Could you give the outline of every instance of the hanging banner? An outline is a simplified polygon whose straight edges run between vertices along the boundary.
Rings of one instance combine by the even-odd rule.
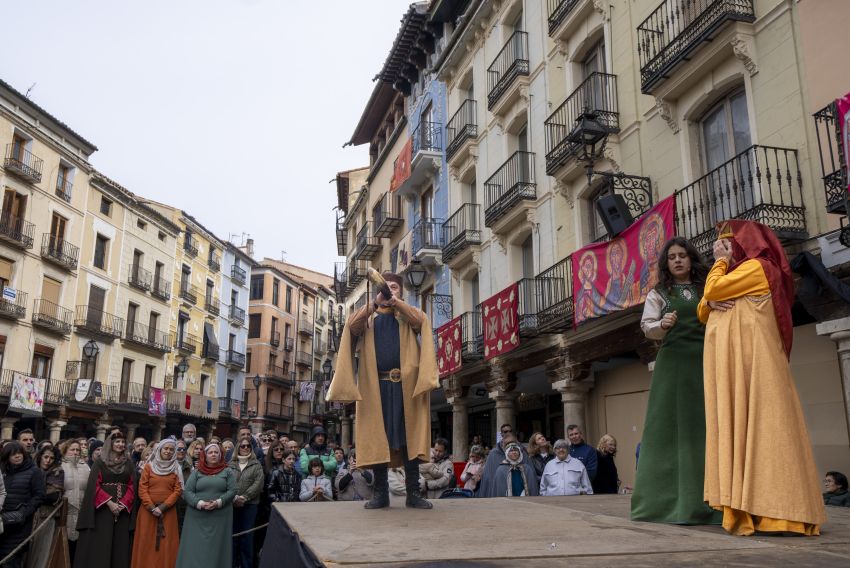
[[[845,170],[845,180],[848,184],[847,190],[850,192],[850,93],[849,93],[840,98],[836,99],[836,121],[838,132],[841,142],[841,149],[843,153],[842,159]]]
[[[656,205],[619,235],[611,241],[589,245],[573,253],[572,258],[574,310],[574,325],[577,326],[590,319],[625,309],[644,302],[648,293],[656,285],[658,259],[665,242],[675,234],[673,215],[674,209],[674,196],[670,196]]]
[[[232,418],[237,420],[241,419],[241,401],[233,401],[232,405],[231,414]]]
[[[74,397],[77,402],[82,402],[86,400],[89,396],[93,381],[90,379],[78,379],[75,387]]]
[[[518,293],[518,284],[514,283],[495,295],[481,303],[481,310],[484,333],[484,356],[486,360],[508,352],[519,346]]]
[[[396,191],[401,184],[410,176],[411,172],[412,146],[412,138],[409,138],[394,162],[393,169],[393,175],[390,184],[390,192]]]
[[[27,376],[19,373],[13,373],[13,380],[9,403],[8,407],[26,415],[32,415],[41,416],[43,412],[43,405],[47,379]]]
[[[462,335],[461,316],[458,316],[437,329],[437,360],[440,379],[452,374],[461,369]]]
[[[315,391],[315,384],[310,381],[306,381],[301,383],[299,390],[299,400],[303,402],[304,401],[312,401]]]
[[[397,248],[396,273],[403,273],[409,266],[413,259],[412,249],[413,247],[413,231],[411,230],[402,237],[398,244]]]
[[[152,416],[165,417],[167,412],[166,393],[164,389],[154,387],[150,387],[149,392],[149,415]]]

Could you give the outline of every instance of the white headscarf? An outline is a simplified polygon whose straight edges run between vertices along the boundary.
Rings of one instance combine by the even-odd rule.
[[[182,487],[184,483],[181,466],[176,457],[176,440],[172,437],[160,441],[155,448],[148,463],[152,471],[155,475],[164,476],[174,473],[176,474]],[[171,458],[167,460],[162,457],[161,450],[168,444],[174,446],[175,450]]]

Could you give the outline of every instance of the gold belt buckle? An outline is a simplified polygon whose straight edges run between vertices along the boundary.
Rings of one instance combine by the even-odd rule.
[[[386,380],[395,383],[401,382],[401,373],[400,369],[392,369],[386,373],[387,377],[383,380]]]

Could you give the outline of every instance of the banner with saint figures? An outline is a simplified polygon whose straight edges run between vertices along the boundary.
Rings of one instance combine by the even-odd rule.
[[[46,378],[41,378],[24,375],[20,373],[13,373],[12,387],[8,406],[9,410],[14,410],[25,415],[34,415],[41,416],[43,412],[43,406],[47,380]]]
[[[574,312],[574,326],[591,319],[643,303],[650,290],[656,285],[659,256],[666,241],[675,235],[674,218],[674,196],[670,196],[657,204],[619,235],[610,241],[589,245],[572,254]]]
[[[462,333],[461,316],[458,316],[437,329],[437,360],[440,379],[458,371],[461,367],[462,361],[461,357]]]
[[[518,291],[518,284],[514,283],[481,303],[481,313],[484,335],[484,358],[489,359],[508,352],[519,346]]]

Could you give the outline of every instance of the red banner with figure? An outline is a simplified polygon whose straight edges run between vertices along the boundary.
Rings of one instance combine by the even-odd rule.
[[[657,269],[659,256],[666,241],[674,236],[674,196],[670,196],[659,203],[611,241],[589,245],[572,254],[574,313],[574,325],[578,325],[590,319],[637,305],[645,301],[647,295],[657,282]]]
[[[460,315],[437,329],[437,360],[440,379],[454,373],[461,368],[462,334],[461,318]]]
[[[842,97],[836,100],[836,122],[841,143],[841,150],[843,153],[842,159],[845,170],[845,180],[848,184],[847,190],[850,192],[850,92]]]
[[[484,356],[486,360],[508,352],[519,346],[518,293],[518,284],[514,283],[481,303],[481,313],[484,335]]]
[[[401,184],[410,176],[411,172],[412,148],[412,139],[408,139],[395,161],[393,167],[393,175],[390,182],[390,192],[396,191]]]

